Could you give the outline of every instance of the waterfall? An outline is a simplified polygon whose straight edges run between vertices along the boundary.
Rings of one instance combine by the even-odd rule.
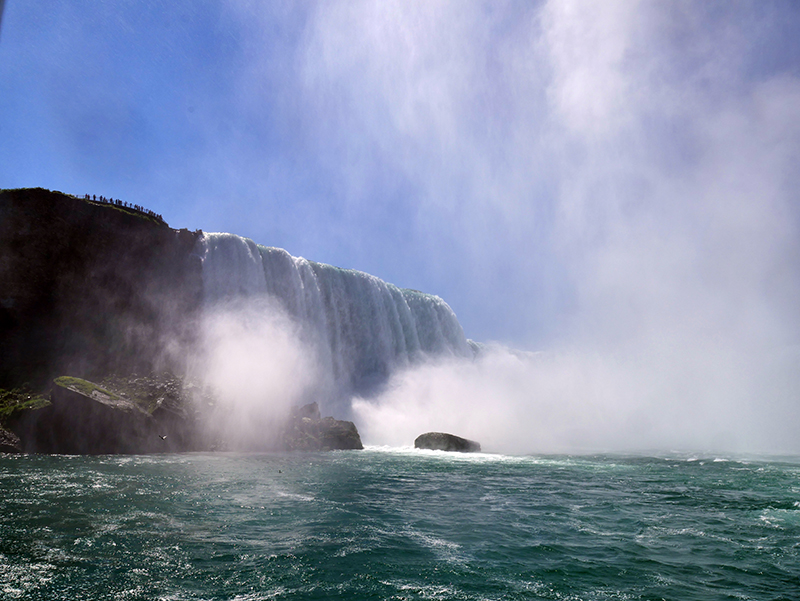
[[[208,307],[229,299],[272,297],[299,324],[306,336],[316,344],[322,361],[337,382],[354,389],[384,380],[392,370],[432,355],[473,356],[473,347],[467,339],[452,309],[440,297],[394,286],[366,273],[313,262],[291,255],[283,249],[261,246],[248,239],[225,233],[206,233],[198,242],[197,252],[203,260],[204,301]]]

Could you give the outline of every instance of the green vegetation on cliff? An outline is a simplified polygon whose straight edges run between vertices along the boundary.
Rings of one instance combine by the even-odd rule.
[[[50,404],[48,399],[25,386],[9,390],[0,389],[0,426],[4,425],[13,414],[20,411],[28,409],[38,409]]]

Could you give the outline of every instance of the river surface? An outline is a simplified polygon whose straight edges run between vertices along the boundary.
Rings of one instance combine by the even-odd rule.
[[[364,451],[317,454],[191,454],[97,457],[0,455],[0,599],[251,600],[274,599],[383,599],[744,600],[800,600],[800,459],[747,459],[725,457],[557,456],[518,457],[484,454],[466,455],[408,449],[369,448]]]

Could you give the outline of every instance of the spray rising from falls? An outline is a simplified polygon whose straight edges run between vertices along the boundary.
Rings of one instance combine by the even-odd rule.
[[[449,306],[438,297],[396,287],[364,273],[310,262],[231,234],[206,234],[197,244],[203,267],[205,315],[201,330],[199,371],[205,383],[222,392],[218,409],[210,418],[212,434],[257,449],[269,427],[293,406],[317,400],[329,414],[356,421],[365,444],[411,445],[416,436],[427,431],[449,431],[480,442],[485,450],[515,453],[546,452],[627,451],[637,449],[756,449],[773,452],[792,447],[792,427],[751,428],[760,421],[771,425],[796,423],[797,352],[772,358],[768,346],[742,349],[735,331],[722,339],[702,340],[693,332],[673,327],[674,344],[665,344],[663,335],[628,348],[611,346],[566,348],[552,353],[524,353],[494,345],[484,346],[477,355]],[[770,398],[769,408],[758,401]]]
[[[251,240],[230,234],[208,232],[198,242],[198,253],[203,259],[204,300],[207,307],[219,306],[227,302],[271,298],[298,326],[305,341],[316,348],[321,371],[330,375],[337,388],[343,391],[362,390],[381,383],[395,370],[418,362],[428,356],[472,357],[475,345],[467,340],[452,309],[439,297],[397,287],[365,273],[312,262],[289,254],[285,250],[257,245]]]

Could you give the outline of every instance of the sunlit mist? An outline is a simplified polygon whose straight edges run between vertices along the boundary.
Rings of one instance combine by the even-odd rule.
[[[206,434],[213,439],[224,440],[228,449],[268,449],[276,447],[276,436],[291,408],[309,401],[310,391],[316,385],[317,371],[313,353],[300,342],[296,327],[274,302],[264,299],[251,301],[230,301],[210,307],[202,318],[198,351],[189,357],[190,375],[193,381],[209,389],[213,406],[199,407],[205,422]]]

